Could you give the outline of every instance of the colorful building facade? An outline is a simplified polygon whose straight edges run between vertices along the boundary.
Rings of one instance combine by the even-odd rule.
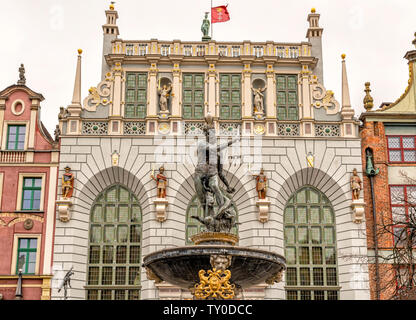
[[[46,300],[50,299],[51,294],[52,264],[52,250],[54,238],[55,208],[59,154],[59,145],[49,134],[40,120],[40,103],[44,100],[43,96],[27,87],[22,64],[20,70],[20,78],[17,85],[12,85],[0,92],[0,139],[1,143],[0,160],[0,248],[1,255],[0,264],[0,292],[1,298],[7,300],[11,299]]]
[[[377,109],[373,109],[373,99],[370,94],[370,83],[366,83],[364,103],[366,110],[359,118],[364,122],[361,129],[363,169],[365,173],[364,178],[364,198],[367,205],[366,212],[371,295],[372,299],[410,298],[415,299],[415,287],[416,283],[414,255],[413,250],[414,242],[409,245],[408,241],[414,239],[409,230],[414,229],[414,222],[412,218],[416,212],[416,103],[415,70],[416,50],[411,50],[406,53],[405,57],[408,61],[409,73],[408,85],[404,93],[393,103],[384,103]]]
[[[141,265],[144,255],[166,248],[189,245],[191,236],[201,230],[202,225],[190,217],[201,213],[193,182],[196,143],[202,138],[204,119],[209,113],[213,118],[218,137],[222,142],[239,135],[242,141],[229,150],[223,166],[223,173],[233,191],[231,196],[240,224],[236,231],[240,246],[262,248],[285,256],[288,268],[283,281],[273,286],[265,283],[242,292],[239,298],[321,300],[369,298],[368,271],[366,263],[354,262],[344,257],[357,253],[367,255],[363,195],[353,201],[350,180],[354,167],[361,177],[361,146],[357,120],[351,107],[344,55],[342,62],[342,103],[336,100],[333,92],[323,87],[322,32],[318,14],[313,10],[308,16],[308,28],[305,41],[293,43],[263,42],[219,42],[208,39],[192,42],[151,40],[147,41],[125,41],[119,38],[118,13],[112,4],[106,12],[106,22],[103,26],[103,62],[100,84],[90,88],[88,97],[81,99],[81,51],[79,51],[73,99],[71,104],[60,112],[59,121],[61,147],[59,177],[68,169],[73,176],[73,195],[64,197],[59,184],[58,194],[54,254],[54,269],[64,273],[72,269],[74,273],[68,293],[68,299],[147,299],[192,298],[190,292],[164,283],[156,283]],[[267,194],[260,197],[256,187],[256,179],[262,167],[267,178]],[[163,166],[159,173],[166,177],[166,197],[152,177]],[[52,299],[63,299],[63,293],[53,288]]]

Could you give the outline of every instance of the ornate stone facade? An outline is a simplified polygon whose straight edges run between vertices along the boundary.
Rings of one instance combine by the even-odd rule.
[[[68,114],[60,119],[61,141],[60,175],[68,165],[76,177],[71,220],[65,224],[57,220],[54,257],[55,267],[66,269],[73,265],[74,274],[68,294],[69,299],[113,299],[117,297],[149,299],[184,297],[188,294],[163,283],[156,284],[147,278],[144,268],[136,269],[121,263],[117,272],[104,262],[106,254],[112,250],[112,259],[118,259],[116,253],[122,247],[137,248],[136,240],[124,236],[124,205],[134,208],[139,204],[140,218],[131,218],[129,235],[137,235],[135,228],[140,228],[140,258],[157,250],[185,245],[200,225],[190,225],[189,216],[200,209],[192,205],[195,198],[193,179],[196,144],[201,137],[204,115],[211,114],[218,137],[224,141],[241,133],[242,140],[224,156],[223,172],[235,191],[233,198],[238,213],[240,246],[253,247],[273,251],[284,256],[294,248],[302,247],[301,243],[291,243],[291,227],[285,227],[291,200],[299,190],[299,202],[306,187],[305,210],[311,212],[318,208],[320,218],[309,226],[311,233],[318,225],[322,233],[317,250],[332,250],[331,260],[325,267],[325,277],[328,281],[317,294],[307,286],[293,283],[293,279],[286,279],[278,283],[274,281],[244,292],[244,297],[278,299],[301,298],[303,288],[315,299],[369,299],[367,266],[341,258],[356,251],[366,253],[366,224],[355,224],[352,219],[350,179],[353,168],[360,168],[361,156],[357,120],[348,116],[349,100],[340,106],[333,96],[312,94],[323,80],[320,40],[319,15],[314,12],[309,15],[308,41],[292,44],[269,42],[217,42],[213,40],[201,42],[161,41],[124,41],[118,38],[117,10],[106,10],[107,22],[104,26],[103,72],[101,81],[109,81],[110,95],[100,96],[98,89],[82,106],[79,92],[81,57],[78,57],[75,89],[72,104],[67,107]],[[169,183],[166,194],[165,219],[158,219],[155,185],[149,173],[163,165]],[[267,199],[268,217],[260,219],[256,182],[251,176],[262,167],[268,179]],[[169,115],[159,118],[157,88],[164,78],[172,82]],[[252,86],[255,81],[264,83],[264,117],[257,117],[253,112]],[[358,268],[364,269],[361,280],[354,282],[351,272]],[[299,273],[299,260],[287,265]],[[112,164],[113,151],[119,154],[117,166]],[[307,157],[310,153],[314,156],[313,166],[308,165]],[[114,217],[108,207],[115,207],[119,215]],[[312,272],[312,257],[308,257],[308,271]],[[331,226],[323,224],[324,216],[331,220]],[[54,291],[52,296],[58,300],[61,295]],[[295,225],[297,232],[303,232],[300,225]],[[123,284],[116,289],[115,279]],[[133,122],[141,123],[134,131]],[[307,246],[312,251],[312,237]]]

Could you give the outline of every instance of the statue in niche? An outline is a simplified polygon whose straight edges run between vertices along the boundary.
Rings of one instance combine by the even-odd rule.
[[[255,177],[256,181],[256,190],[258,193],[258,198],[261,199],[266,199],[267,187],[267,178],[265,174],[264,173],[264,169],[262,168],[261,167],[259,175],[252,175]]]
[[[264,114],[264,96],[263,92],[266,90],[266,87],[260,88],[254,88],[252,85],[252,89],[254,97],[254,112]]]
[[[159,105],[161,113],[162,112],[168,112],[168,101],[172,88],[172,86],[171,85],[167,86],[168,85],[164,84],[161,89],[159,85],[158,92],[159,96],[160,95]]]
[[[201,29],[201,30],[203,34],[203,38],[209,38],[209,36],[210,22],[208,18],[208,12],[205,12],[205,17],[202,24]]]
[[[65,169],[65,172],[62,177],[62,195],[64,199],[68,199],[72,197],[74,185],[74,177],[73,173],[69,172],[71,171],[71,169],[68,165]]]
[[[362,189],[362,182],[359,176],[358,175],[357,170],[355,167],[353,170],[353,174],[350,179],[350,181],[352,192],[352,199],[355,200],[359,200],[360,196],[360,193]]]
[[[159,172],[156,176],[155,178],[154,173],[152,171],[151,178],[156,181],[157,185],[157,198],[166,198],[167,178],[164,174],[164,168],[163,166],[159,168]]]
[[[232,202],[219,187],[218,178],[224,182],[225,177],[222,173],[221,156],[220,152],[241,138],[236,138],[229,142],[221,145],[217,145],[217,139],[212,117],[209,113],[205,119],[206,123],[204,129],[206,140],[198,143],[197,150],[197,154],[198,162],[195,170],[194,179],[194,183],[198,199],[203,209],[204,213],[203,219],[197,216],[191,216],[196,219],[206,226],[209,232],[230,232],[231,228],[235,225],[235,213],[232,207]],[[234,189],[229,187],[228,181],[224,183],[227,187],[227,192],[234,192]],[[214,209],[215,205],[219,206],[217,210]]]

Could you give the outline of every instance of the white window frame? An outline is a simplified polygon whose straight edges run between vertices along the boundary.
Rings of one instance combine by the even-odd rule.
[[[16,205],[16,211],[18,211],[31,212],[32,210],[22,210],[22,202],[23,184],[24,178],[42,178],[41,193],[40,207],[39,210],[33,210],[34,211],[44,211],[44,201],[45,193],[46,177],[46,173],[32,173],[28,172],[22,173],[20,171],[18,179],[18,189]]]

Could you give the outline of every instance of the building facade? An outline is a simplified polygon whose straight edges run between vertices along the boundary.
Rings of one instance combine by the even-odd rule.
[[[23,299],[46,300],[50,299],[52,272],[52,253],[55,219],[55,207],[59,154],[59,145],[49,134],[40,120],[40,103],[44,100],[43,96],[27,87],[22,64],[20,70],[20,79],[17,85],[12,85],[0,92],[0,139],[1,143],[0,158],[0,247],[1,256],[0,263],[0,295],[2,299],[8,300],[17,298]]]
[[[409,245],[408,241],[414,241],[414,236],[409,233],[412,228],[412,218],[416,211],[416,104],[415,69],[416,49],[406,52],[405,58],[408,60],[409,74],[408,86],[402,96],[393,103],[384,103],[377,109],[373,109],[373,99],[370,94],[370,83],[366,83],[364,103],[366,110],[360,118],[363,122],[361,130],[362,146],[363,170],[367,172],[364,176],[364,194],[367,205],[366,212],[371,292],[372,299],[410,298],[415,299],[414,289],[416,284],[415,269],[416,265],[413,257],[413,242]],[[375,256],[379,257],[376,261]]]
[[[201,230],[201,225],[190,217],[201,212],[192,181],[196,161],[196,145],[201,136],[205,116],[211,114],[220,141],[227,141],[232,137],[241,137],[241,141],[229,149],[223,165],[224,174],[234,192],[231,197],[238,216],[239,246],[260,248],[278,253],[286,257],[288,267],[284,281],[274,285],[263,284],[243,292],[240,298],[321,300],[326,299],[369,299],[368,271],[366,263],[350,261],[347,256],[357,253],[367,255],[366,231],[362,197],[353,203],[350,180],[354,167],[361,176],[361,147],[357,121],[350,103],[345,61],[345,55],[342,61],[342,104],[336,100],[333,92],[323,86],[322,36],[323,30],[319,25],[319,15],[313,10],[308,16],[309,26],[305,41],[294,43],[261,42],[173,41],[126,41],[119,38],[118,13],[112,4],[105,14],[101,83],[90,89],[87,97],[81,101],[81,51],[79,51],[73,101],[59,116],[60,139],[61,147],[59,177],[69,167],[74,178],[72,196],[64,199],[59,184],[54,254],[54,269],[63,273],[73,268],[74,273],[68,293],[69,299],[150,299],[191,298],[190,293],[165,283],[154,284],[141,266],[142,258],[152,252],[170,247],[190,245],[190,237]],[[153,178],[162,165],[167,179],[166,197],[160,196]],[[267,178],[267,196],[261,200],[256,189],[256,178],[262,167]],[[62,293],[53,288],[52,299],[62,299]]]

